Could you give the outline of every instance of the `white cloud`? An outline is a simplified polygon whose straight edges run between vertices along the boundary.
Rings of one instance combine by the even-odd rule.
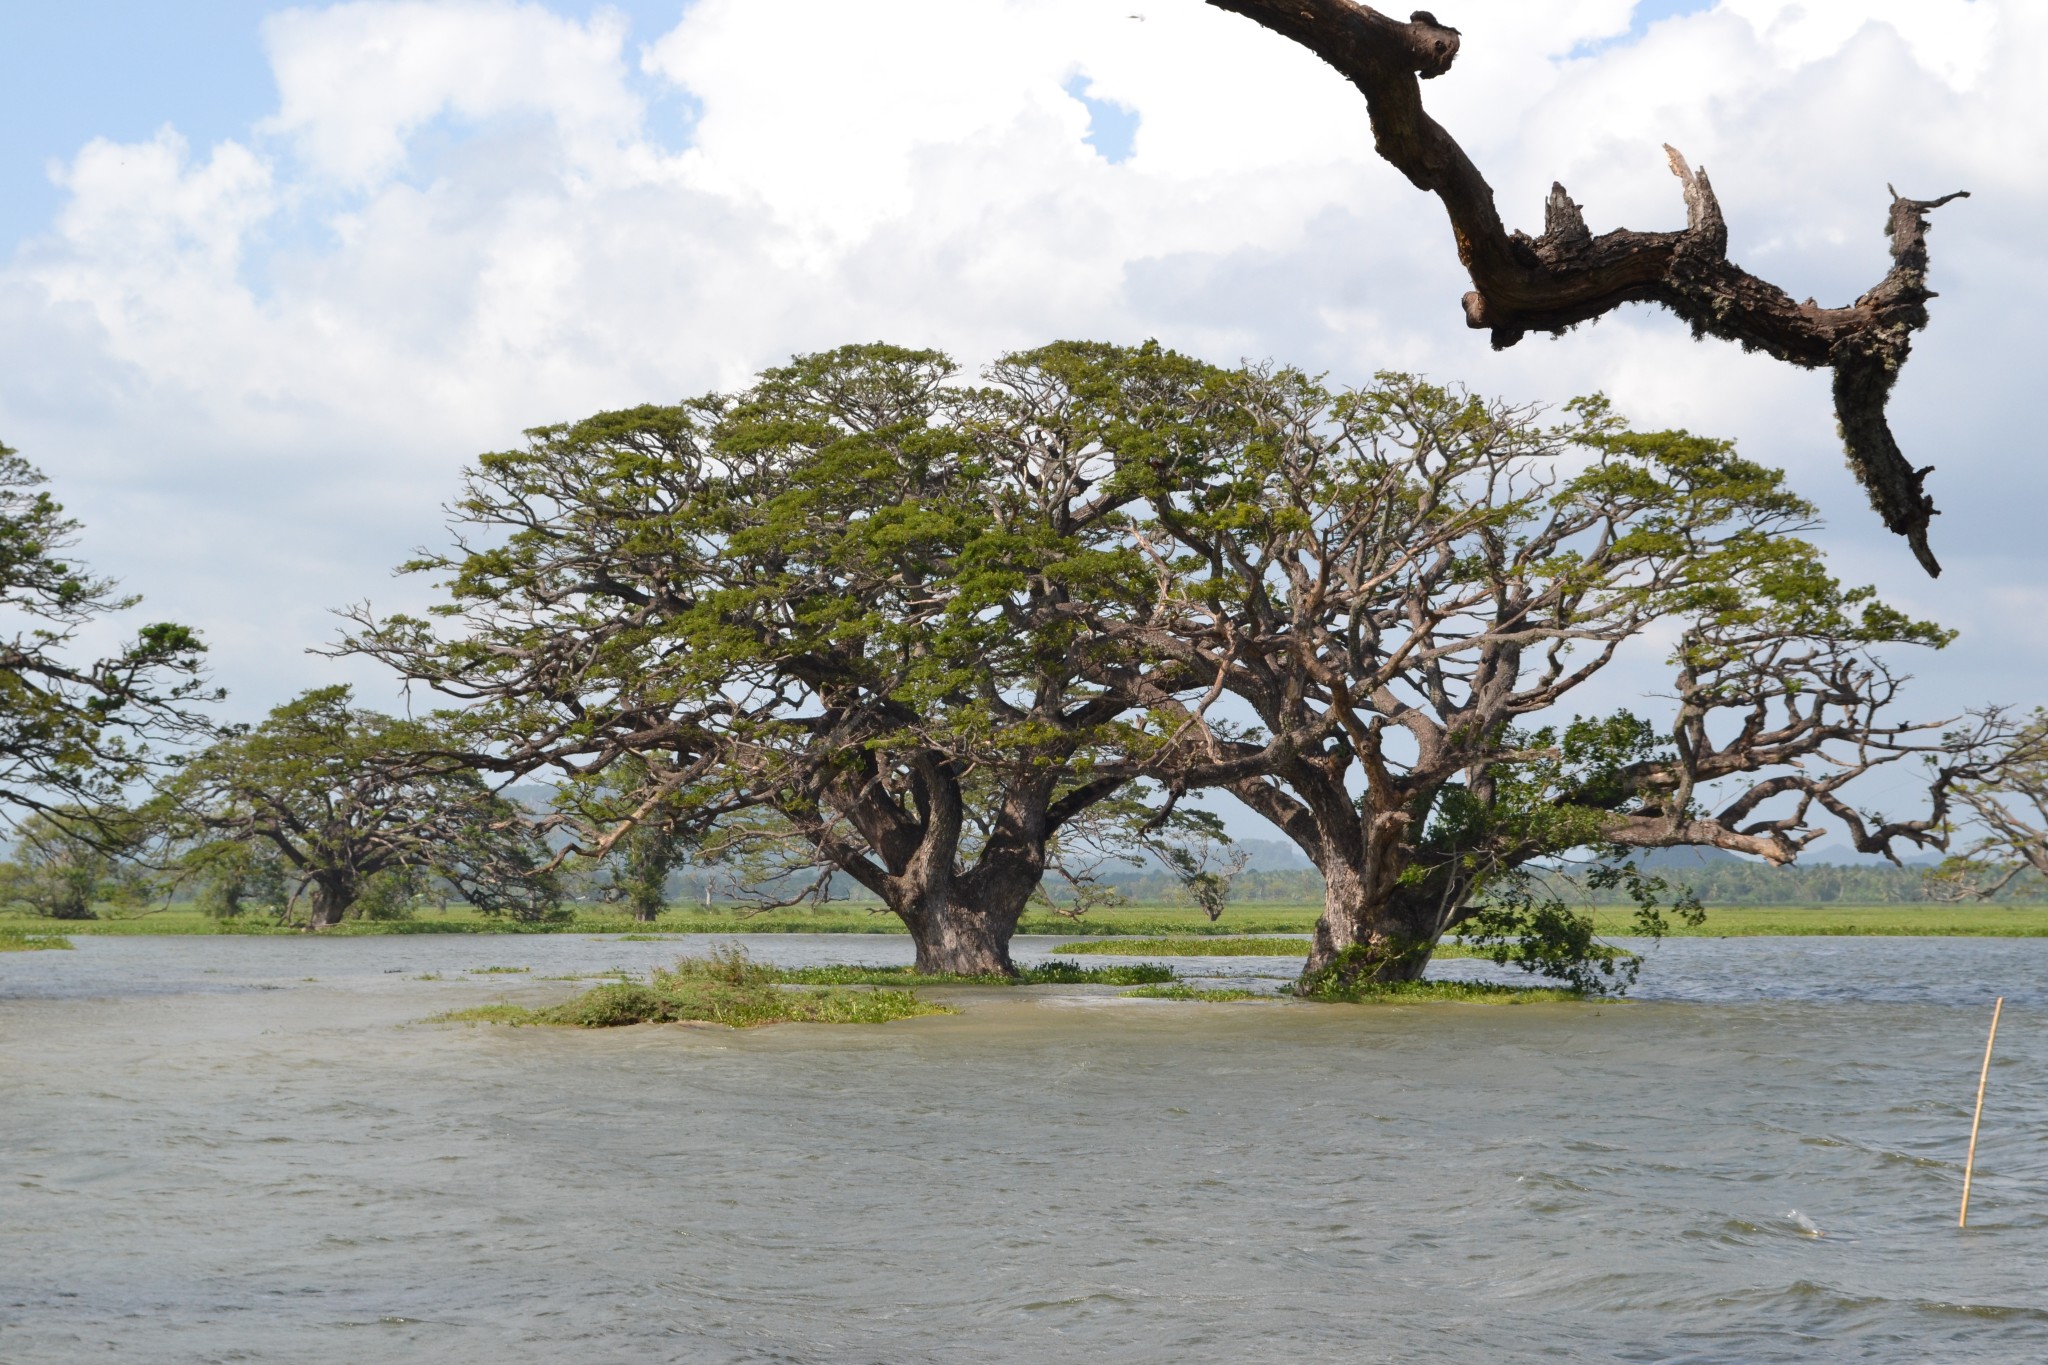
[[[314,175],[354,190],[374,187],[405,165],[409,140],[426,124],[445,114],[473,123],[517,112],[551,119],[581,164],[603,161],[606,151],[637,134],[641,103],[622,86],[623,19],[605,10],[584,25],[554,15],[537,5],[498,0],[367,0],[323,9],[295,9],[271,16],[263,27],[281,98],[277,114],[263,123],[264,131],[285,136]]]
[[[698,0],[674,29],[636,46],[615,14],[578,22],[533,4],[377,2],[276,15],[264,29],[279,89],[277,111],[242,138],[194,151],[170,129],[142,143],[91,142],[61,172],[66,207],[0,274],[0,433],[47,466],[88,524],[91,557],[217,639],[223,675],[252,711],[329,671],[297,651],[331,635],[328,607],[419,590],[384,576],[415,544],[432,538],[463,461],[536,423],[728,385],[796,350],[876,337],[946,345],[969,362],[1055,336],[1159,337],[1223,360],[1271,355],[1361,378],[1383,365],[1415,367],[1530,399],[1606,389],[1641,419],[1734,434],[1827,505],[1844,566],[1973,631],[1929,677],[1938,689],[2007,677],[2016,696],[2048,662],[2048,641],[1988,628],[2012,602],[1991,589],[2048,567],[2048,553],[2014,527],[2045,491],[2018,366],[2048,286],[2039,235],[2048,99],[2033,72],[2048,49],[2048,22],[2023,0],[1803,6],[1732,0],[1626,40],[1628,0],[1546,5],[1470,0],[1459,66],[1424,94],[1493,180],[1507,221],[1535,228],[1550,180],[1563,179],[1597,226],[1673,226],[1683,210],[1658,146],[1667,139],[1713,170],[1742,260],[1800,294],[1850,298],[1882,274],[1887,179],[1908,193],[1979,192],[1935,220],[1936,318],[1896,402],[1902,440],[1939,465],[1937,544],[1952,574],[1929,585],[1874,523],[1840,467],[1823,378],[1687,337],[1671,319],[1642,311],[1495,355],[1461,325],[1462,278],[1441,209],[1373,155],[1363,100],[1312,55],[1195,0],[778,0]],[[1141,118],[1131,157],[1112,167],[1086,145],[1087,111],[1063,88],[1076,77]],[[664,145],[646,111],[672,96],[698,103],[689,146]]]

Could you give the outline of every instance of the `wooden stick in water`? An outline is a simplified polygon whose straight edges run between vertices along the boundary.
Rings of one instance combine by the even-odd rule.
[[[1976,1147],[1991,1056],[2003,1000],[2002,996],[1996,1000],[1980,1077],[1969,1143],[1958,1227],[1966,1226]]]

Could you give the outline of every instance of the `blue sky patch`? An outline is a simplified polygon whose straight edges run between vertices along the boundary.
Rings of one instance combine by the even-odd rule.
[[[1110,164],[1119,164],[1129,159],[1133,152],[1135,136],[1140,122],[1138,111],[1120,103],[1099,99],[1090,95],[1091,83],[1087,77],[1076,74],[1062,88],[1086,108],[1090,117],[1090,124],[1084,140]]]

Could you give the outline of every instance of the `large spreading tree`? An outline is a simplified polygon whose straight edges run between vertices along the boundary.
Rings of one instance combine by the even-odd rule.
[[[1532,871],[1567,853],[1701,844],[1787,863],[1834,817],[1860,850],[1887,852],[1893,841],[1939,842],[1940,809],[1903,822],[1864,816],[1841,793],[1859,774],[1914,753],[1936,756],[1938,789],[1954,782],[1968,761],[1920,725],[1887,719],[1898,685],[1877,651],[1895,645],[1941,646],[1948,635],[1835,582],[1802,534],[1814,513],[1774,472],[1740,458],[1727,444],[1678,432],[1633,432],[1598,399],[1573,403],[1559,420],[1395,374],[1362,391],[1337,391],[1299,372],[1249,369],[1221,376],[1246,427],[1199,478],[1161,481],[1134,530],[1159,576],[1154,617],[1103,619],[1102,631],[1179,664],[1206,698],[1233,697],[1237,707],[1189,707],[1184,695],[1154,699],[1198,731],[1209,767],[1235,759],[1248,769],[1225,788],[1293,840],[1321,871],[1326,891],[1307,972],[1336,986],[1419,977],[1440,937],[1464,926],[1537,966],[1589,983],[1590,923],[1531,887]],[[1651,635],[1670,640],[1667,672],[1643,704],[1586,718],[1565,713],[1619,660],[1652,663]]]
[[[1147,821],[1129,809],[1131,779],[1175,741],[1132,704],[1142,685],[1176,691],[1156,660],[1094,630],[1091,617],[1146,612],[1154,579],[1129,538],[1130,469],[1151,478],[1216,443],[1230,413],[1202,401],[1209,370],[1159,349],[1062,345],[1009,359],[970,386],[941,354],[871,344],[799,358],[742,392],[534,430],[523,448],[482,456],[457,507],[459,543],[410,567],[444,574],[450,598],[433,620],[361,612],[348,644],[465,703],[477,760],[519,773],[549,764],[584,782],[631,756],[649,776],[626,821],[574,844],[575,853],[605,855],[637,818],[691,831],[731,865],[755,867],[766,899],[823,896],[839,872],[879,897],[910,929],[921,970],[975,974],[1010,972],[1009,938],[1063,843],[1098,842],[1112,807],[1136,839]]]
[[[92,840],[100,836],[132,785],[152,774],[165,749],[205,732],[194,704],[218,697],[202,676],[204,646],[194,630],[172,623],[148,623],[113,653],[97,659],[78,659],[72,646],[80,630],[135,606],[139,599],[119,592],[112,581],[93,575],[68,553],[80,527],[45,490],[45,478],[13,449],[0,445],[0,817],[33,815]]]

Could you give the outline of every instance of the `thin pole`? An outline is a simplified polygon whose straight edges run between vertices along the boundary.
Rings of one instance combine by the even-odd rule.
[[[1966,1226],[1976,1147],[1991,1056],[2003,1000],[2002,996],[1996,1000],[1980,1077],[1966,1163],[1966,1168],[1958,1226]]]

